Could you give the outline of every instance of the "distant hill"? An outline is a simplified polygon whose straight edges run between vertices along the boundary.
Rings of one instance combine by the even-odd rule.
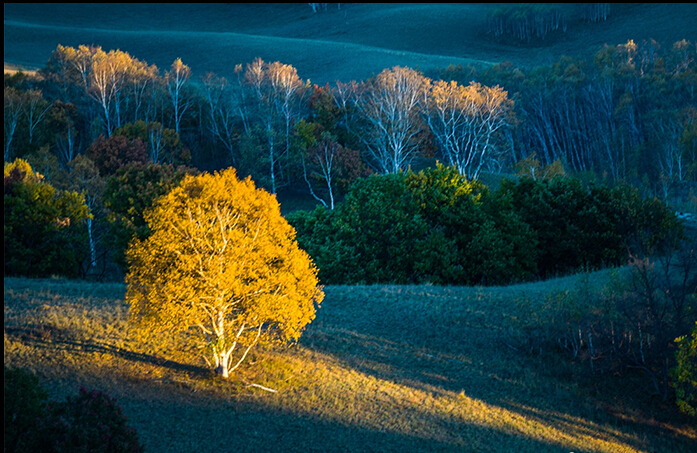
[[[608,21],[593,24],[571,21],[566,32],[529,45],[498,41],[485,33],[487,16],[500,4],[329,4],[326,10],[312,11],[308,4],[127,4],[4,4],[4,63],[31,69],[42,67],[58,44],[73,46],[95,44],[107,50],[120,49],[139,59],[164,69],[179,56],[199,76],[209,71],[229,77],[236,64],[245,64],[258,57],[268,61],[279,61],[296,66],[301,77],[319,83],[365,79],[385,68],[400,65],[424,70],[455,64],[512,62],[520,66],[531,66],[555,61],[560,55],[589,56],[606,44],[615,44],[653,39],[666,46],[683,39],[697,42],[697,5],[692,3],[646,4],[612,4]],[[569,17],[574,17],[576,5],[562,5]]]

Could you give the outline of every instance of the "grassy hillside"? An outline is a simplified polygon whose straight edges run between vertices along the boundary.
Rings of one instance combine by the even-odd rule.
[[[340,4],[331,4],[326,10],[315,13],[305,4],[55,4],[4,4],[4,62],[31,68],[42,67],[58,43],[75,47],[81,44],[101,45],[105,50],[117,48],[164,70],[178,56],[193,69],[196,77],[212,71],[229,77],[235,64],[247,63],[258,57],[268,61],[278,61],[295,66],[301,77],[320,84],[364,79],[386,68],[399,65],[423,69],[475,62],[495,63],[507,60],[525,66],[547,63],[563,55],[588,56],[604,45],[654,39],[666,46],[682,39],[697,40],[697,6],[693,4],[613,4],[609,21],[596,24],[572,24],[565,34],[526,46],[499,43],[484,34],[487,14],[498,4]]]
[[[519,300],[541,301],[549,292],[577,286],[578,276],[553,281],[502,288],[445,288],[426,286],[327,287],[325,303],[297,346],[287,349],[257,351],[244,370],[228,383],[211,377],[200,362],[192,362],[171,351],[154,350],[135,343],[129,338],[123,285],[50,280],[5,279],[4,364],[31,370],[56,399],[76,392],[80,385],[101,389],[115,396],[149,452],[288,451],[331,451],[554,452],[689,452],[696,445],[697,431],[690,420],[678,417],[673,410],[647,400],[646,394],[626,386],[612,390],[612,380],[578,379],[571,365],[555,358],[517,353],[503,342],[511,333],[508,322]],[[595,288],[609,278],[607,273],[590,274],[588,284]],[[251,384],[260,385],[278,391],[273,393]]]

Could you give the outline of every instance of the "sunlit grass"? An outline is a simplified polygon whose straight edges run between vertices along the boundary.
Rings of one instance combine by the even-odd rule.
[[[607,452],[688,452],[697,442],[697,435],[690,421],[664,412],[665,407],[643,407],[643,400],[632,401],[634,394],[602,396],[585,383],[571,378],[571,365],[559,359],[521,354],[507,348],[500,338],[508,332],[505,322],[521,296],[534,301],[549,292],[577,284],[575,277],[505,288],[444,288],[425,286],[338,286],[325,288],[327,299],[296,347],[255,351],[244,369],[227,381],[212,377],[198,360],[189,359],[173,350],[166,351],[134,343],[128,335],[123,285],[44,280],[5,279],[5,365],[29,368],[56,397],[75,392],[81,384],[100,388],[116,397],[150,452],[204,451],[322,451]],[[602,282],[606,273],[592,274],[588,281]]]
[[[300,369],[310,363],[318,366],[309,381],[318,383],[312,387],[294,389],[298,399],[275,401],[282,409],[299,411],[341,424],[349,424],[371,430],[384,431],[417,437],[463,448],[463,451],[539,451],[540,444],[570,448],[582,451],[616,451],[639,452],[642,441],[637,435],[627,434],[618,429],[550,410],[543,410],[522,406],[504,407],[467,396],[465,392],[444,391],[436,387],[416,388],[405,383],[401,384],[369,375],[349,368],[332,365],[331,360],[315,356],[310,360],[302,360],[296,364]]]

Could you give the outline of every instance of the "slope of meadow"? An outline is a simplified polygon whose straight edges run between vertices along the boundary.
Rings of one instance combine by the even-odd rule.
[[[681,39],[697,40],[697,6],[693,4],[614,4],[610,19],[600,24],[572,25],[565,34],[528,46],[499,44],[485,35],[486,15],[499,4],[340,4],[330,4],[326,11],[313,13],[308,4],[45,4],[4,4],[4,63],[31,68],[42,67],[58,44],[76,47],[82,44],[100,45],[106,50],[119,49],[165,70],[178,56],[193,69],[196,78],[210,71],[229,77],[235,65],[251,62],[255,57],[294,65],[301,77],[320,84],[364,79],[386,68],[398,65],[426,70],[451,64],[496,63],[507,60],[523,66],[546,64],[562,55],[589,56],[603,45],[654,39],[666,47]]]
[[[297,346],[287,349],[259,350],[229,383],[213,378],[199,362],[185,359],[173,351],[156,350],[135,343],[129,338],[123,285],[53,280],[4,279],[4,365],[25,368],[36,374],[55,399],[76,393],[80,385],[104,390],[116,398],[149,452],[288,451],[332,451],[553,452],[689,452],[697,441],[694,425],[637,391],[598,389],[613,384],[605,380],[578,380],[569,363],[553,358],[519,353],[506,346],[508,320],[520,299],[541,300],[551,291],[575,288],[580,278],[570,277],[553,281],[500,288],[447,288],[427,286],[385,286],[327,287],[325,301]],[[606,281],[608,272],[590,274],[585,282],[594,287]]]

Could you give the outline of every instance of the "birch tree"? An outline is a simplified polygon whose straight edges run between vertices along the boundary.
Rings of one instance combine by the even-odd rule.
[[[281,183],[284,169],[282,163],[283,158],[287,157],[290,150],[290,133],[292,124],[300,114],[299,104],[304,92],[304,84],[298,76],[295,68],[278,62],[266,63],[258,58],[247,66],[244,75],[244,85],[250,92],[256,104],[255,115],[259,128],[267,157],[268,173],[272,193],[276,192]]]
[[[243,363],[252,347],[263,341],[294,342],[299,338],[305,326],[314,319],[316,307],[324,297],[316,276],[317,271],[308,255],[297,246],[293,229],[281,215],[279,205],[274,196],[255,187],[250,178],[240,181],[233,168],[217,173],[186,177],[181,184],[160,200],[145,217],[152,235],[142,241],[135,240],[127,252],[130,267],[127,276],[127,299],[131,308],[131,320],[145,335],[169,332],[193,332],[203,348],[205,359],[218,375],[226,378]]]
[[[4,86],[4,162],[11,162],[11,147],[25,104],[26,95],[16,88]]]
[[[127,80],[127,74],[132,63],[131,57],[126,52],[116,51],[104,52],[100,49],[93,55],[90,92],[93,98],[101,108],[106,137],[111,137],[113,130],[121,126],[122,114],[123,93]]]
[[[27,107],[25,110],[25,116],[27,121],[27,125],[29,137],[29,145],[33,144],[37,128],[44,119],[51,108],[52,104],[44,100],[41,90],[33,89],[26,92],[27,100]]]
[[[494,157],[496,136],[508,123],[508,117],[514,103],[508,99],[507,92],[498,86],[488,87],[474,82],[467,86],[459,85],[455,82],[439,81],[433,84],[430,99],[430,125],[444,158],[448,164],[457,168],[460,174],[476,179],[487,162]]]
[[[130,122],[134,123],[142,119],[146,122],[154,120],[154,112],[150,110],[151,105],[148,101],[154,94],[155,86],[160,80],[158,67],[134,59],[131,66],[128,68],[127,79],[127,86],[129,93],[129,100],[133,103]]]
[[[237,103],[233,92],[233,88],[224,77],[218,77],[212,73],[208,73],[202,80],[203,84],[204,94],[207,103],[208,111],[208,127],[210,132],[214,139],[221,143],[230,156],[233,166],[237,166],[237,159],[234,151],[236,138],[235,126],[242,118],[240,114],[240,107],[236,105]]]
[[[407,169],[419,153],[423,135],[426,128],[422,116],[431,81],[410,68],[397,67],[383,71],[372,81],[367,83],[363,91],[356,101],[356,106],[361,111],[364,124],[358,133],[372,164],[377,172],[385,174],[394,174]]]
[[[268,78],[274,97],[276,104],[276,108],[282,119],[284,128],[285,148],[287,154],[290,150],[290,131],[293,120],[299,115],[299,109],[300,101],[304,93],[304,86],[302,81],[299,77],[295,68],[290,65],[282,64],[278,61],[268,65]]]
[[[77,154],[81,144],[80,135],[76,128],[76,119],[79,115],[76,106],[70,103],[66,104],[60,101],[55,101],[52,106],[47,122],[53,136],[54,148],[59,161],[64,168],[68,168],[68,165]]]
[[[173,110],[173,118],[175,126],[175,131],[180,135],[180,127],[183,116],[190,106],[190,101],[187,97],[184,91],[185,86],[191,75],[191,71],[189,67],[183,64],[182,59],[178,58],[172,63],[170,70],[164,75]]]
[[[105,180],[99,176],[99,172],[93,162],[88,158],[83,155],[79,155],[69,162],[68,189],[76,192],[82,195],[85,201],[85,204],[92,216],[87,218],[87,227],[90,255],[88,269],[97,267],[98,256],[98,245],[101,241],[101,235],[96,232],[94,226],[95,217],[101,218],[105,217],[104,209],[102,201],[102,196],[105,186]]]
[[[323,133],[319,140],[310,146],[307,158],[303,157],[302,161],[304,178],[308,186],[311,195],[325,207],[333,210],[335,206],[335,180],[339,165],[340,155],[343,154],[343,147],[339,144],[327,133]],[[318,180],[322,182],[327,193],[328,201],[318,195],[315,191],[311,180]],[[312,165],[308,172],[308,163]]]

